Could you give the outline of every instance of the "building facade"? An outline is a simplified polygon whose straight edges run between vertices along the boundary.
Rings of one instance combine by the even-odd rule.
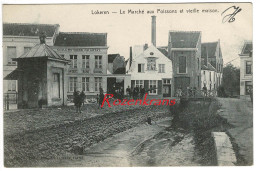
[[[46,24],[33,24],[11,23],[4,23],[3,26],[3,77],[5,77],[17,68],[17,62],[12,60],[12,58],[16,58],[20,56],[29,51],[34,46],[39,43],[39,35],[41,32],[45,32],[47,37],[46,38],[46,43],[51,46],[53,45],[57,36],[59,32],[59,24],[52,25]],[[3,93],[8,94],[10,98],[15,98],[18,90],[17,80],[6,80],[6,78],[3,82]]]
[[[240,95],[242,98],[248,96],[249,96],[250,90],[250,89],[253,90],[253,54],[252,56],[253,51],[252,42],[245,42],[241,52],[239,55],[240,57]]]
[[[106,93],[107,89],[107,80],[108,60],[107,49],[108,51],[107,42],[107,33],[95,33],[73,32],[60,32],[55,41],[53,48],[57,53],[66,59],[71,61],[68,67],[67,77],[68,79],[66,86],[67,93],[69,98],[72,98],[74,91],[84,91],[87,95],[91,95],[96,96],[99,92],[99,88],[102,88]]]
[[[169,31],[168,55],[171,60],[173,69],[172,76],[172,96],[176,95],[175,94],[177,89],[181,88],[184,93],[188,88],[196,88],[197,90],[201,88],[201,32],[195,31]]]
[[[149,95],[157,95],[165,97],[167,97],[171,96],[171,88],[172,68],[172,64],[171,60],[162,53],[153,45],[147,48],[145,48],[145,44],[142,49],[144,50],[140,54],[135,56],[133,59],[130,55],[130,57],[132,61],[130,68],[126,73],[131,74],[131,86],[132,88],[137,86],[140,87],[140,86],[144,87],[146,91],[150,89],[153,91],[149,91]],[[128,68],[129,68],[130,62],[128,62],[127,67]]]
[[[210,42],[202,43],[202,48],[201,46],[202,52],[202,62],[206,64],[207,63],[209,63],[215,68],[216,72],[216,86],[214,87],[218,88],[222,83],[223,75],[223,58],[220,44],[220,40],[219,40],[215,42]]]
[[[217,73],[215,68],[209,63],[206,65],[202,64],[201,71],[201,88],[202,90],[204,86],[205,87],[210,91],[217,90]]]

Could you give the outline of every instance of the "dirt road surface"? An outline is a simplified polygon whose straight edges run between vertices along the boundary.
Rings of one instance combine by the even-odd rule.
[[[67,154],[67,160],[64,160],[65,156],[62,160],[54,160],[50,162],[43,162],[36,164],[39,166],[58,166],[62,165],[67,166],[89,166],[96,167],[100,166],[104,167],[109,166],[157,166],[189,166],[200,165],[195,161],[193,140],[192,135],[165,129],[171,125],[171,118],[169,117],[153,123],[151,125],[147,124],[143,124],[139,126],[117,134],[105,140],[86,149],[83,155],[79,155]]]
[[[233,128],[229,129],[228,132],[234,139],[234,141],[237,145],[239,154],[243,157],[244,161],[245,162],[240,164],[245,165],[252,165],[253,163],[253,106],[251,102],[247,100],[228,98],[218,98],[219,103],[221,104],[221,108],[219,112],[220,116],[226,118],[228,122],[232,125],[233,125]]]

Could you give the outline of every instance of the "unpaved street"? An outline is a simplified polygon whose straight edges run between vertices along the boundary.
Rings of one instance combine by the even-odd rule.
[[[218,100],[221,105],[221,110],[219,111],[219,115],[227,119],[228,123],[229,123],[234,127],[230,129],[229,128],[228,132],[232,137],[237,145],[238,149],[237,150],[243,161],[240,161],[242,165],[252,165],[253,163],[253,106],[251,102],[247,100],[238,99],[226,98],[218,98]]]
[[[193,137],[188,133],[183,130],[173,130],[168,128],[171,124],[172,117],[168,106],[151,106],[144,109],[142,107],[137,109],[121,111],[114,113],[105,113],[92,115],[92,113],[100,110],[91,111],[91,117],[89,117],[89,110],[84,110],[84,119],[66,121],[62,118],[64,110],[66,112],[64,116],[68,118],[70,109],[50,109],[41,111],[29,111],[31,116],[34,116],[34,122],[28,121],[28,117],[19,117],[19,121],[24,123],[15,124],[18,113],[5,113],[5,165],[8,166],[87,166],[156,166],[198,165],[194,160],[194,152]],[[76,147],[83,147],[83,154],[81,155],[74,151]],[[146,123],[147,117],[152,117],[152,126]],[[39,128],[37,123],[41,122],[42,117],[50,120],[46,120]],[[53,122],[56,114],[63,122]],[[17,128],[9,129],[9,125],[13,125]],[[26,116],[26,110],[22,113]],[[30,130],[27,129],[29,124]]]
[[[165,129],[171,125],[171,118],[169,116],[168,118],[162,119],[151,125],[147,124],[143,124],[139,126],[115,135],[105,140],[86,149],[83,155],[79,155],[67,154],[67,160],[52,160],[51,165],[56,166],[60,165],[73,166],[136,166],[179,166],[183,165],[188,166],[200,165],[195,160],[194,152],[193,137],[189,134],[182,132],[178,132],[171,130],[167,130]],[[46,166],[50,165],[50,162],[37,163],[41,166]]]

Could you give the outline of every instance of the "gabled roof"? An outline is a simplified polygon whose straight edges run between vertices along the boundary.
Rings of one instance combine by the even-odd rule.
[[[218,42],[208,42],[206,43],[202,43],[201,46],[201,57],[204,58],[209,57],[207,58],[215,57],[216,50],[217,48]]]
[[[157,58],[159,57],[163,57],[163,56],[169,59],[168,57],[163,54],[160,50],[153,45],[150,45],[148,48],[134,58],[132,59],[134,60],[141,57],[153,57]]]
[[[197,31],[170,31],[169,34],[170,34],[169,39],[170,39],[169,42],[173,45],[170,47],[175,48],[196,48],[200,37],[201,32]]]
[[[60,32],[55,41],[54,46],[93,46],[107,46],[107,33],[96,33],[78,32]]]
[[[252,53],[253,47],[252,42],[245,42],[242,50],[241,55],[250,55],[248,54]]]
[[[38,44],[36,45],[29,51],[25,53],[19,57],[17,58],[13,58],[14,61],[21,59],[30,58],[36,58],[47,57],[52,59],[68,61],[64,57],[60,56],[57,52],[50,48],[48,45],[44,44]]]
[[[114,59],[118,56],[121,56],[118,54],[108,54],[108,63],[113,63]]]
[[[57,24],[52,24],[54,25],[48,24],[37,24],[19,23],[4,23],[3,26],[3,35],[6,36],[36,36],[38,37],[40,32],[45,32],[47,37],[53,37],[56,30],[60,26]]]

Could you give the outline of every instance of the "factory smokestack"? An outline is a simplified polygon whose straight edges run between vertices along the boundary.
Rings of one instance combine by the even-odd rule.
[[[132,54],[132,45],[130,48],[130,54],[129,65],[129,69],[130,69],[132,62],[133,59]]]
[[[152,16],[152,22],[151,33],[152,43],[156,48],[156,16]]]

